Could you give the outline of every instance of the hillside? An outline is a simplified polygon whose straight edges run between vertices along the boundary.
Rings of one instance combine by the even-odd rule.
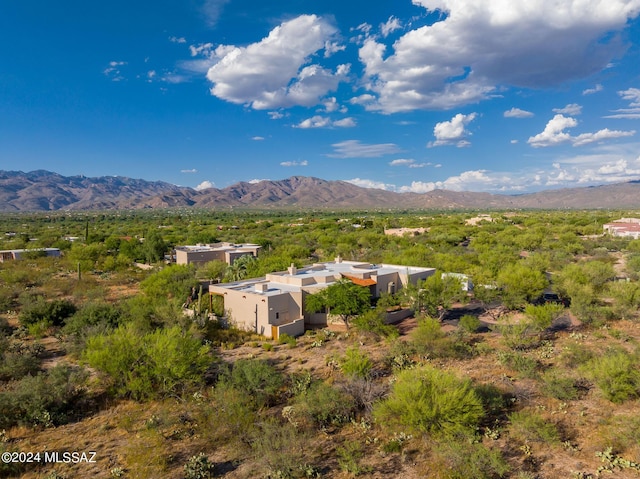
[[[569,188],[518,195],[501,195],[485,193],[436,190],[422,194],[396,192],[360,187],[344,181],[329,181],[317,178],[297,176],[275,181],[266,180],[255,183],[241,182],[222,189],[212,188],[200,191],[163,182],[119,177],[105,177],[65,176],[42,170],[32,172],[0,171],[0,212],[166,208],[174,207],[288,209],[294,208],[379,209],[482,209],[530,208],[549,209],[640,208],[640,182],[632,182],[581,188]]]

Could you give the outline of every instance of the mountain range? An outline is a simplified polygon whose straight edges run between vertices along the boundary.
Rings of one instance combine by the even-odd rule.
[[[296,176],[276,181],[263,180],[257,183],[241,182],[221,189],[211,188],[199,191],[162,182],[114,176],[95,177],[75,176],[66,177],[56,173],[43,170],[27,172],[0,170],[0,212],[131,209],[193,207],[197,208],[314,209],[496,209],[523,208],[554,209],[640,208],[640,182],[636,181],[598,186],[550,190],[527,194],[513,195],[437,190],[425,193],[403,193],[360,187],[344,181],[331,181],[310,177]]]

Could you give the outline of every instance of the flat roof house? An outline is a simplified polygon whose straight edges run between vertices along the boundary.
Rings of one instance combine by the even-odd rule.
[[[24,259],[25,253],[39,253],[47,257],[60,257],[61,253],[59,248],[35,248],[33,249],[25,249],[3,250],[0,251],[0,262]]]
[[[185,246],[177,246],[175,249],[176,264],[200,264],[216,260],[224,262],[231,266],[238,257],[248,255],[257,256],[261,246],[256,244],[238,244],[223,242],[222,243],[189,245]]]
[[[604,232],[607,232],[613,236],[624,237],[631,237],[635,239],[640,238],[640,219],[636,218],[623,218],[610,223],[604,224],[603,227]]]
[[[281,334],[286,333],[292,336],[302,335],[306,326],[327,325],[327,313],[310,314],[305,312],[305,299],[307,295],[315,293],[344,278],[348,279],[361,286],[369,287],[372,298],[378,298],[383,292],[394,293],[408,284],[414,284],[434,274],[435,268],[426,268],[344,261],[337,257],[334,262],[319,263],[299,269],[292,265],[287,271],[270,273],[263,278],[245,280],[231,283],[213,284],[209,286],[210,293],[224,297],[224,308],[228,312],[229,318],[237,327],[253,331],[264,336],[276,338]]]

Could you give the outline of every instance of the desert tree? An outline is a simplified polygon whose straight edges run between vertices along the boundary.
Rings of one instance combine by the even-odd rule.
[[[317,293],[309,295],[306,299],[306,311],[310,313],[315,313],[325,310],[329,314],[339,316],[348,328],[350,325],[350,321],[355,317],[367,311],[370,307],[370,293],[368,289],[357,285],[346,279],[342,279]]]

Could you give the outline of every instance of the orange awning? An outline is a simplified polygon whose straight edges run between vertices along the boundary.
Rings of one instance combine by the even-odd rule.
[[[377,284],[377,281],[371,278],[365,279],[350,275],[342,273],[342,276],[350,280],[355,284],[357,285],[366,287]]]

